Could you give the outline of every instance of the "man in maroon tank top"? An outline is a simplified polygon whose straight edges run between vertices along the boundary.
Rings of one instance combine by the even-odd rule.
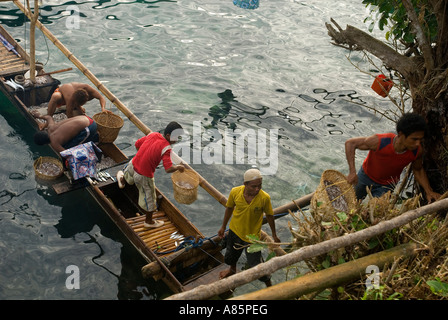
[[[398,183],[403,170],[408,164],[412,163],[412,168],[415,179],[424,190],[428,202],[432,202],[441,196],[432,190],[422,163],[422,156],[423,152],[421,144],[425,135],[426,125],[424,118],[419,115],[412,113],[405,113],[397,122],[396,128],[397,134],[393,133],[377,134],[367,137],[360,137],[348,139],[345,144],[345,148],[346,156],[349,168],[349,173],[347,179],[349,183],[354,184],[356,193],[358,199],[363,199],[367,194],[366,187],[371,188],[371,192],[374,197],[378,197],[390,190],[393,190]],[[358,172],[356,172],[355,161],[355,153],[356,149],[363,150],[368,150],[369,152]]]

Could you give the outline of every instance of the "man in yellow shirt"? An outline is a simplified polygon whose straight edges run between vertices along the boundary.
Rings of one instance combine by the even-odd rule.
[[[227,238],[227,244],[225,258],[225,262],[231,267],[227,270],[221,272],[220,277],[224,278],[236,273],[236,268],[237,262],[243,251],[237,247],[250,245],[247,235],[260,235],[264,212],[272,232],[272,236],[275,242],[281,242],[276,233],[273,211],[269,194],[262,190],[262,177],[260,171],[256,169],[248,169],[244,175],[244,185],[232,188],[227,203],[222,226],[218,232],[218,236],[223,238],[228,221],[231,219],[229,227],[229,234]],[[261,252],[248,253],[246,249],[247,263],[252,267],[262,262]],[[269,276],[260,278],[268,287],[272,284]]]

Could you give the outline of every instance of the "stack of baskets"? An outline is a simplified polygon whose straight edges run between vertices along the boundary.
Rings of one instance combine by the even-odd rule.
[[[323,221],[327,222],[332,221],[336,213],[341,212],[350,213],[351,210],[356,208],[357,202],[356,195],[353,187],[346,179],[345,175],[335,170],[327,170],[322,173],[320,183],[311,200],[310,209],[313,215],[319,215]]]
[[[122,127],[124,123],[123,119],[119,116],[113,113],[109,112],[103,112],[94,114],[93,119],[97,124],[97,129],[99,134],[99,138],[101,143],[113,143],[117,137],[119,132]]]
[[[199,179],[198,174],[194,171],[190,169],[185,169],[184,172],[176,171],[171,175],[171,178],[173,183],[174,197],[177,202],[184,204],[190,204],[194,202],[197,198],[197,190],[199,183]]]
[[[63,166],[60,160],[52,157],[48,157],[40,157],[34,161],[34,168],[36,177],[45,180],[55,180],[63,175]]]

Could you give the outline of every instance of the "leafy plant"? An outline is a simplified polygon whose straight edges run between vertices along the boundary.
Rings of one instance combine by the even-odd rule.
[[[402,294],[398,292],[394,292],[392,295],[388,296],[385,295],[385,286],[380,286],[377,288],[374,287],[370,288],[366,289],[366,290],[363,297],[362,296],[362,300],[398,300],[402,298],[403,296]]]
[[[426,282],[427,284],[430,288],[432,292],[436,295],[444,297],[448,297],[448,283],[442,282],[439,277],[438,279],[436,276],[435,280],[430,280]]]

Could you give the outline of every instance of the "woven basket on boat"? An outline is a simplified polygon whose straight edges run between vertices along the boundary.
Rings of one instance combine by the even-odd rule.
[[[34,161],[34,168],[36,177],[37,177],[44,180],[53,180],[58,178],[62,176],[63,174],[63,166],[60,160],[57,159],[52,157],[48,157],[44,156],[46,157],[40,157]],[[59,170],[55,170],[55,174],[54,175],[50,175],[40,171],[43,168],[40,166],[47,164],[48,164],[56,166]]]
[[[100,142],[105,143],[110,143],[114,142],[118,135],[118,134],[124,123],[123,119],[119,116],[113,113],[105,112],[94,114],[93,118],[97,124],[97,128],[99,135]]]
[[[171,177],[173,183],[174,197],[177,202],[184,204],[190,204],[197,199],[197,190],[199,183],[199,178],[196,172],[186,168],[182,174],[180,171],[175,171],[171,176]]]
[[[344,175],[338,171],[334,170],[327,170],[322,173],[320,183],[311,200],[310,206],[311,212],[315,215],[319,215],[323,221],[332,221],[336,213],[341,212],[350,213],[351,210],[356,208],[357,200],[353,186],[349,183]]]

